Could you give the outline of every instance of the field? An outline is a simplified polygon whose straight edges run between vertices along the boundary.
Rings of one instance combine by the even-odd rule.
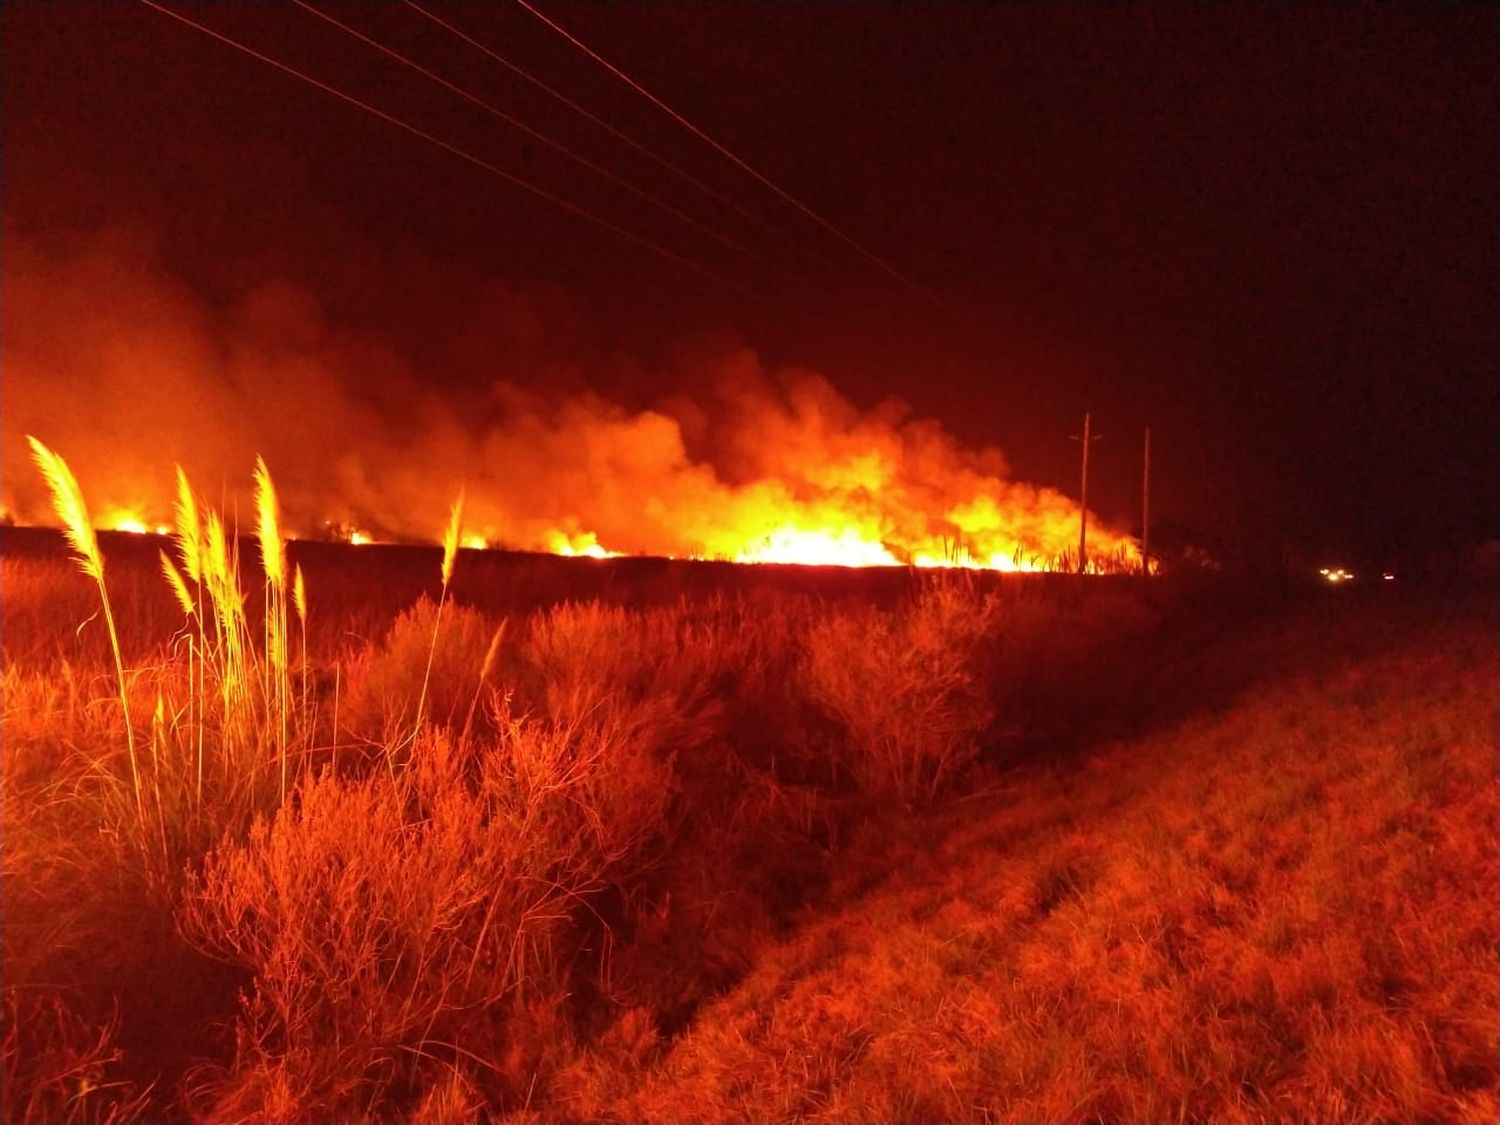
[[[0,530],[0,638],[4,651],[4,1121],[989,1120],[1494,1121],[1500,1114],[1495,602],[1492,588],[1330,589],[1179,574],[1156,579],[758,567],[296,543],[268,577],[256,542],[220,544],[227,581],[215,587],[208,544],[192,573],[168,538],[102,535],[97,556],[111,611],[53,533]],[[158,547],[178,561],[180,591],[164,580]]]

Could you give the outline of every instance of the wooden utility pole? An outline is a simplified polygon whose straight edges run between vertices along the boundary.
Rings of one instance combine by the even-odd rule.
[[[1086,569],[1087,494],[1089,455],[1091,441],[1100,439],[1098,435],[1091,435],[1091,413],[1085,412],[1082,440],[1082,455],[1080,502],[1080,530],[1078,558],[1078,574],[1084,574]],[[1080,440],[1076,435],[1072,440]]]
[[[1151,432],[1149,426],[1144,430],[1143,470],[1142,481],[1142,549],[1143,576],[1150,576],[1150,543],[1149,530],[1150,508],[1150,478]]]

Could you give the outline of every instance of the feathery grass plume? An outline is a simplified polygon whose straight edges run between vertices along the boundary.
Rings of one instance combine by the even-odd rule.
[[[196,583],[202,580],[202,527],[195,498],[186,475],[181,466],[176,464],[177,496],[175,507],[175,528],[184,571],[188,579]]]
[[[258,455],[254,472],[257,518],[257,530],[266,578],[278,589],[283,588],[286,581],[286,563],[285,546],[280,533],[279,520],[279,505],[274,486],[264,459]]]
[[[484,686],[496,663],[502,639],[507,627],[508,619],[502,619],[494,632],[482,663],[474,695],[471,701],[459,741],[461,747],[467,745],[471,731],[478,702]]]
[[[229,562],[226,538],[221,518],[217,512],[210,511],[205,521],[204,552],[201,558],[202,577],[214,610],[213,616],[220,646],[227,654],[236,623],[233,607],[238,604],[238,594],[235,588]]]
[[[419,733],[423,721],[432,665],[435,653],[442,613],[448,587],[453,571],[461,533],[462,515],[465,495],[462,487],[451,509],[450,518],[443,538],[442,586],[434,619],[433,633],[425,672],[416,710],[415,727],[411,736],[414,743]]]
[[[304,577],[300,562],[294,568],[292,591],[293,603],[298,617],[300,630],[301,696],[298,704],[305,730],[310,730],[308,675],[309,666],[307,640],[307,624],[308,608]]]
[[[222,618],[224,614],[221,604],[226,588],[232,587],[232,579],[228,556],[227,540],[222,521],[217,512],[210,511],[206,519],[204,539],[205,551],[201,561],[203,578],[210,591],[210,595],[215,604],[216,613]]]
[[[287,759],[288,649],[287,622],[287,558],[279,523],[279,506],[274,486],[264,459],[257,455],[254,473],[258,539],[268,586],[265,624],[269,677],[265,684],[267,705],[274,706],[280,725],[278,752],[280,763],[280,797],[285,800]]]
[[[292,589],[294,607],[305,633],[307,617],[307,605],[305,585],[302,569],[300,563],[295,566]]]
[[[465,495],[464,490],[461,489],[453,505],[443,542],[442,580],[445,588],[451,579],[459,543]]]
[[[244,696],[243,688],[248,679],[245,651],[246,631],[243,599],[238,584],[237,567],[231,558],[221,517],[211,510],[206,516],[201,563],[204,583],[213,607],[212,619],[215,631],[216,652],[215,656],[222,697],[225,730],[233,730],[231,716]]]
[[[138,815],[144,815],[139,769],[123,664],[117,632],[104,578],[104,563],[81,490],[72,472],[64,460],[34,436],[28,435],[34,458],[52,494],[54,510],[63,523],[65,535],[76,553],[80,570],[97,583],[116,668],[119,695],[125,726],[130,767]]]
[[[51,492],[53,509],[63,524],[64,534],[77,556],[77,562],[84,574],[102,583],[104,564],[81,490],[72,472],[64,460],[34,436],[28,435],[34,458]]]
[[[192,619],[196,614],[196,605],[182,574],[173,563],[166,551],[162,549],[159,553],[163,573],[185,615]]]

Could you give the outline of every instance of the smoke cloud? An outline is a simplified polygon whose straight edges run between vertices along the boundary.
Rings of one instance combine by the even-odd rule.
[[[752,351],[728,345],[703,350],[671,371],[615,371],[605,385],[677,386],[647,408],[625,405],[584,389],[590,376],[546,346],[553,302],[497,284],[452,326],[452,350],[470,374],[416,369],[408,354],[372,333],[340,328],[308,290],[283,282],[261,283],[217,303],[193,292],[162,265],[148,236],[110,231],[61,242],[8,234],[0,299],[3,420],[0,501],[19,522],[51,523],[23,436],[34,433],[70,461],[101,525],[128,511],[150,525],[170,520],[174,462],[181,463],[206,500],[249,520],[249,468],[262,453],[278,483],[289,529],[306,536],[360,528],[378,537],[436,540],[458,487],[467,489],[466,529],[495,545],[544,550],[603,548],[616,552],[740,558],[792,558],[812,550],[852,561],[929,560],[964,550],[981,559],[1058,555],[1076,539],[1077,508],[1063,495],[1012,481],[998,449],[963,449],[935,422],[914,418],[897,402],[862,412],[816,371],[768,368]],[[475,379],[488,343],[505,368]],[[1099,550],[1130,550],[1127,541],[1101,528]]]

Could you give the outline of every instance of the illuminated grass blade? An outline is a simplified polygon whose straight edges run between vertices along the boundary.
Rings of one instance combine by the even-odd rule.
[[[122,657],[112,610],[104,580],[104,563],[82,493],[72,472],[63,459],[35,437],[28,435],[34,458],[52,494],[54,510],[63,523],[65,535],[76,553],[80,569],[97,584],[116,669],[118,691],[125,727],[132,782],[138,815],[145,818],[138,761]]]
[[[63,459],[35,437],[28,435],[34,459],[51,492],[53,509],[62,522],[65,535],[77,556],[77,561],[84,574],[103,583],[104,563],[80,488],[71,470]]]

